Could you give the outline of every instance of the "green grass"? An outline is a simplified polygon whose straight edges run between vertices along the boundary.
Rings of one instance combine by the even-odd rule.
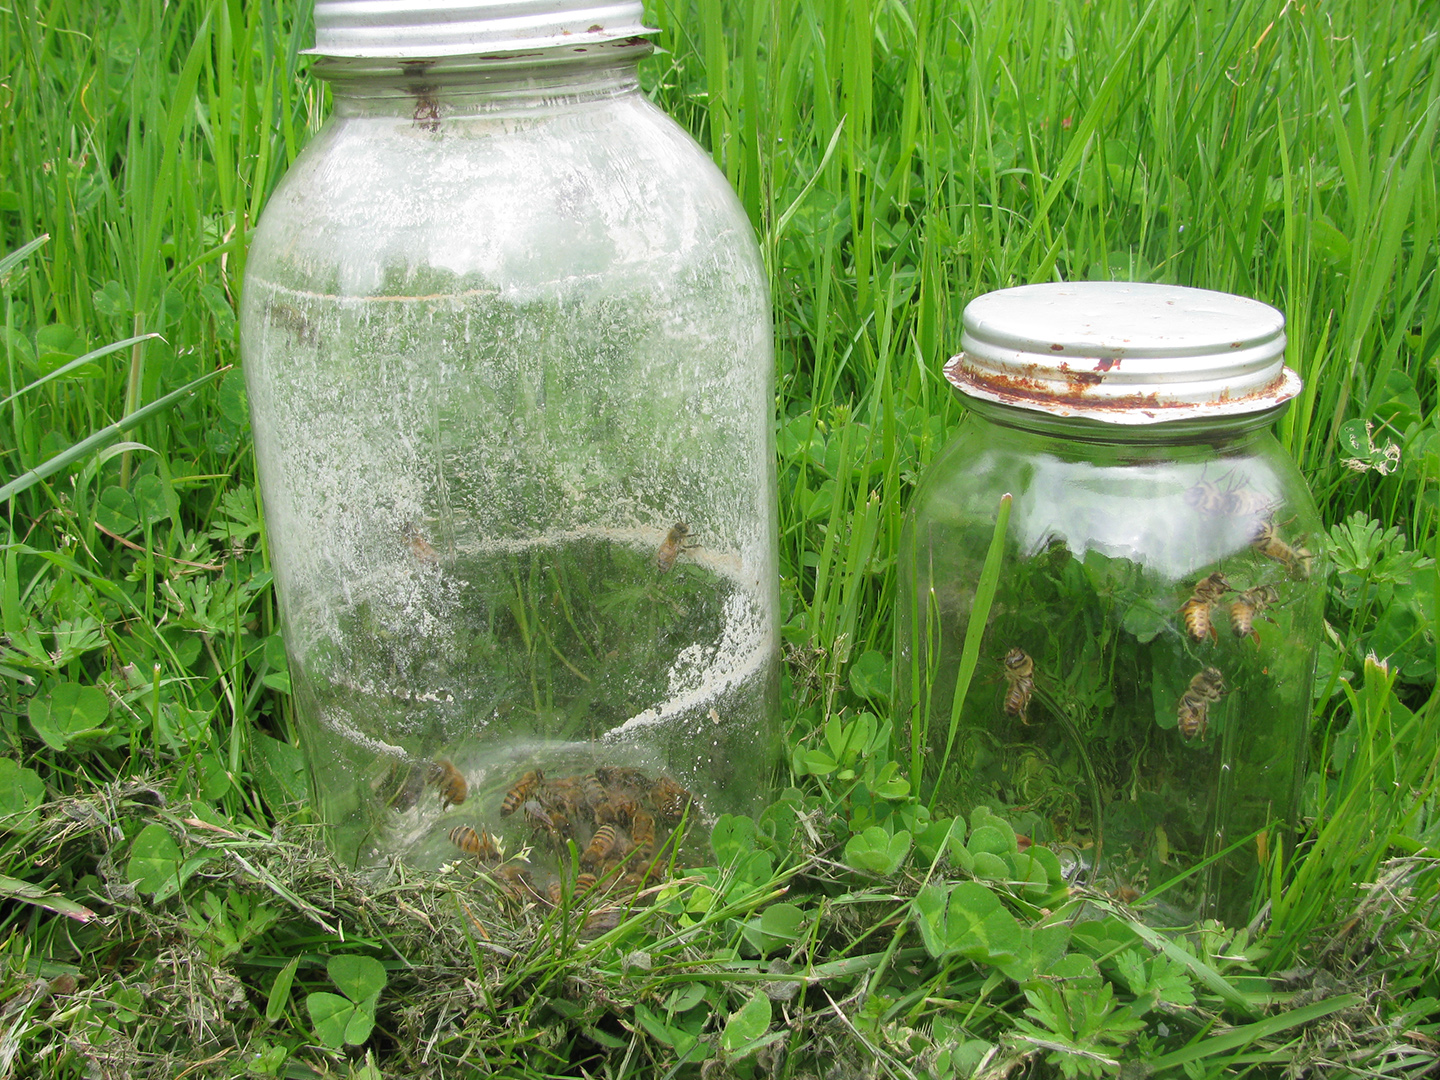
[[[725,820],[711,841],[716,861],[642,911],[582,932],[582,918],[498,897],[458,877],[361,883],[318,854],[312,830],[285,810],[298,769],[239,374],[234,319],[249,232],[279,177],[323,119],[329,99],[296,55],[310,40],[300,3],[113,0],[102,19],[75,0],[23,0],[0,13],[0,254],[50,239],[1,269],[0,484],[7,484],[0,568],[0,1077],[338,1075],[437,1076],[895,1076],[1108,1075],[1145,1060],[1167,1076],[1277,1075],[1298,1060],[1326,1075],[1417,1076],[1435,1067],[1440,921],[1440,720],[1435,703],[1439,454],[1437,427],[1440,45],[1427,4],[1118,2],[715,0],[651,10],[661,50],[642,67],[647,91],[711,150],[752,216],[771,274],[776,318],[786,696],[798,791],[754,824]],[[1108,897],[1090,897],[1097,919],[1069,928],[1051,867],[988,819],[952,833],[909,797],[910,750],[886,719],[896,550],[908,492],[962,415],[940,376],[968,298],[1012,283],[1108,277],[1170,282],[1253,295],[1287,312],[1290,362],[1307,385],[1278,428],[1332,525],[1331,636],[1318,675],[1308,832],[1289,865],[1275,859],[1268,906],[1251,929],[1159,938]],[[313,1010],[328,1001],[363,1015],[329,960],[349,953],[381,960],[386,975],[364,1049],[327,1049]],[[972,918],[989,927],[985,949],[961,931]]]

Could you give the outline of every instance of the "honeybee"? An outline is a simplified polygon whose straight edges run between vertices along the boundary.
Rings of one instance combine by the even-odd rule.
[[[651,814],[643,810],[639,810],[634,815],[631,831],[632,853],[641,862],[647,861],[653,855],[656,844],[655,819]]]
[[[639,808],[637,801],[623,793],[618,794],[610,793],[606,799],[593,807],[594,818],[597,823],[615,823],[623,826],[628,825]]]
[[[1267,606],[1277,602],[1279,598],[1278,591],[1271,585],[1261,585],[1242,592],[1230,607],[1230,625],[1233,632],[1237,637],[1251,636],[1258,644],[1259,636],[1254,630],[1253,623],[1255,616]]]
[[[631,838],[633,846],[631,852],[634,868],[627,877],[638,878],[639,885],[644,885],[652,879],[661,876],[661,872],[654,863],[657,846],[655,828],[655,819],[647,812],[641,811],[636,813],[632,828]]]
[[[581,780],[581,788],[585,803],[591,810],[593,815],[608,799],[608,793],[604,785],[595,774],[587,774]]]
[[[1198,583],[1189,599],[1181,606],[1181,616],[1186,631],[1193,640],[1201,643],[1208,635],[1213,640],[1218,640],[1218,634],[1211,620],[1211,605],[1232,588],[1221,572],[1216,571]]]
[[[679,820],[684,814],[693,798],[690,792],[667,776],[661,776],[650,790],[651,803],[661,818],[672,821]]]
[[[1029,655],[1017,647],[1009,650],[1003,659],[1004,669],[1003,673],[1008,686],[1003,706],[1004,714],[1017,716],[1023,724],[1028,725],[1027,710],[1034,688],[1034,661]]]
[[[300,309],[284,302],[270,302],[266,308],[266,316],[272,326],[288,331],[295,343],[300,345],[319,346],[319,336],[306,314]]]
[[[504,891],[515,897],[522,897],[526,895],[536,895],[531,874],[523,865],[512,864],[496,868],[490,871],[491,875]]]
[[[610,824],[605,824],[596,829],[589,844],[580,857],[581,866],[596,867],[602,864],[617,847],[617,834],[614,826]]]
[[[1309,577],[1313,554],[1303,547],[1293,547],[1279,537],[1277,528],[1273,520],[1267,520],[1259,523],[1251,540],[1251,547],[1263,556],[1281,564],[1292,578],[1299,580]]]
[[[551,810],[559,810],[565,817],[575,817],[584,802],[583,789],[579,777],[565,777],[560,779],[543,783],[538,790],[538,796]]]
[[[544,781],[543,773],[539,770],[533,770],[525,773],[507,792],[502,802],[499,812],[501,816],[510,816]]]
[[[423,564],[432,565],[438,562],[438,555],[435,549],[422,534],[417,524],[413,522],[405,524],[404,533],[404,538],[407,545],[416,559]]]
[[[625,767],[603,767],[596,767],[595,774],[600,782],[610,788],[613,796],[615,789],[627,789],[642,790],[650,786],[650,779],[641,770]]]
[[[643,870],[634,870],[620,877],[616,883],[616,887],[622,891],[632,893],[637,892],[648,884],[648,874]]]
[[[545,831],[553,841],[560,841],[569,829],[569,822],[564,815],[554,808],[546,809],[537,799],[530,799],[523,804],[523,814],[526,821],[532,828]]]
[[[1223,513],[1225,494],[1218,484],[1203,479],[1184,491],[1184,501],[1199,513],[1209,516],[1215,516]]]
[[[1206,667],[1192,678],[1188,688],[1182,695],[1177,706],[1177,725],[1182,735],[1187,738],[1198,736],[1203,740],[1208,723],[1208,711],[1210,703],[1217,701],[1227,692],[1221,671],[1213,667]]]
[[[1268,512],[1275,503],[1256,491],[1240,488],[1226,493],[1224,506],[1226,514],[1232,517],[1258,517]]]
[[[684,542],[690,533],[690,528],[685,521],[677,521],[671,528],[656,554],[656,563],[659,570],[663,573],[671,569],[681,551],[693,546]]]
[[[1184,492],[1184,499],[1196,512],[1205,516],[1215,517],[1219,516],[1240,517],[1258,516],[1268,511],[1273,503],[1263,495],[1255,491],[1241,487],[1226,489],[1211,481],[1201,480]]]
[[[1108,895],[1124,904],[1131,904],[1142,895],[1140,891],[1131,885],[1125,884],[1118,884]]]
[[[547,887],[547,899],[552,906],[560,907],[563,897],[563,887],[560,879],[553,879]]]
[[[595,874],[589,873],[579,873],[575,880],[575,893],[580,894],[589,891],[595,887],[597,883],[597,878]]]
[[[452,805],[459,805],[466,800],[468,793],[468,786],[464,777],[448,759],[438,759],[429,765],[427,776],[428,781],[438,789],[441,799],[442,811]]]
[[[415,98],[416,103],[413,114],[413,120],[416,127],[433,133],[439,130],[440,124],[440,106],[434,97],[427,91],[420,91]]]
[[[485,830],[478,830],[468,825],[458,825],[449,832],[449,841],[462,850],[484,861],[494,861],[499,859],[501,854],[494,838]]]

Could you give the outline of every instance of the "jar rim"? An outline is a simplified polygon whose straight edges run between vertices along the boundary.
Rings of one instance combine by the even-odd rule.
[[[1062,417],[1086,418],[1106,424],[1141,425],[1268,412],[1299,394],[1303,380],[1282,362],[1286,344],[1283,313],[1252,299],[1214,291],[1148,283],[1078,282],[1023,286],[984,294],[965,307],[961,352],[945,368],[946,378],[964,396]]]

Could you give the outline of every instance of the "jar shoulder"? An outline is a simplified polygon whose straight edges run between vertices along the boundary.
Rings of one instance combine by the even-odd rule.
[[[635,227],[630,246],[664,246],[668,241],[662,223],[668,218],[716,236],[733,236],[737,246],[753,247],[753,233],[742,207],[707,153],[675,122],[638,93],[563,108],[537,109],[522,116],[473,116],[437,121],[368,115],[332,118],[300,155],[266,207],[255,243],[260,247],[284,238],[292,244],[363,231],[373,238],[430,228],[450,232],[485,228],[494,234],[513,221],[544,222],[579,230],[594,222]]]
[[[1179,579],[1249,548],[1264,529],[1294,547],[1318,550],[1319,516],[1302,475],[1272,435],[1265,431],[1228,445],[1156,445],[1068,444],[1049,438],[1034,438],[968,420],[926,471],[909,508],[906,525],[912,546],[969,547],[987,544],[1003,494],[1012,496],[1009,533],[1019,553],[1034,553],[1062,543],[1078,555],[1088,551],[1137,561],[1165,578]]]
[[[596,291],[703,290],[761,312],[769,303],[763,264],[752,226],[724,177],[688,134],[638,93],[573,106],[531,110],[522,116],[471,116],[429,124],[391,116],[334,117],[289,172],[263,213],[247,264],[247,279],[302,293],[363,297],[392,293],[445,295],[493,291],[521,301]]]

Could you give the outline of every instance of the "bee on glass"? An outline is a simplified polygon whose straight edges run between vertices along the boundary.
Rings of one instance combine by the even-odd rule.
[[[646,774],[639,770],[625,767],[596,767],[595,774],[599,781],[610,788],[613,796],[615,789],[644,789],[650,787],[650,781]]]
[[[686,789],[667,776],[661,776],[650,790],[651,802],[656,812],[662,819],[676,821],[682,817],[692,800],[692,794]]]
[[[638,887],[663,878],[663,872],[655,860],[657,845],[655,826],[655,819],[647,812],[641,811],[636,814],[632,827],[631,841],[633,845],[630,855],[633,868],[622,881],[623,886],[628,880]]]
[[[1268,512],[1273,505],[1272,501],[1259,493],[1248,489],[1240,488],[1226,493],[1224,500],[1224,510],[1227,515],[1233,517],[1258,517]]]
[[[404,527],[404,540],[417,561],[426,565],[432,565],[438,562],[438,555],[435,549],[428,541],[415,523],[411,522]]]
[[[1211,605],[1232,588],[1221,572],[1217,571],[1197,583],[1192,594],[1180,608],[1183,623],[1188,635],[1197,642],[1203,641],[1207,636],[1218,641],[1218,634],[1211,620]]]
[[[1186,739],[1198,736],[1203,740],[1208,724],[1208,711],[1211,703],[1220,699],[1227,692],[1221,671],[1213,667],[1206,667],[1192,678],[1187,689],[1182,695],[1177,706],[1177,727]]]
[[[522,810],[525,821],[534,829],[546,832],[552,841],[560,842],[569,829],[569,821],[553,807],[548,809],[535,799],[530,799],[524,803]]]
[[[1251,547],[1261,555],[1282,565],[1290,576],[1297,580],[1308,578],[1313,557],[1311,553],[1303,547],[1293,547],[1282,539],[1273,520],[1267,520],[1259,524],[1251,540]]]
[[[1201,516],[1214,517],[1257,517],[1267,512],[1273,504],[1271,500],[1256,491],[1243,487],[1224,488],[1215,482],[1202,479],[1184,492],[1184,501]]]
[[[612,823],[622,825],[628,825],[639,808],[636,800],[622,792],[617,794],[612,792],[604,800],[593,807],[594,820],[599,824]]]
[[[495,839],[486,831],[482,829],[478,830],[468,825],[458,825],[449,832],[449,841],[463,851],[473,855],[483,861],[495,861],[500,858],[501,853]]]
[[[1277,602],[1279,598],[1278,591],[1271,585],[1260,585],[1245,591],[1231,604],[1229,613],[1231,630],[1238,637],[1251,637],[1258,643],[1260,639],[1253,626],[1254,619],[1264,608]]]
[[[440,105],[427,89],[420,89],[415,94],[416,103],[413,113],[413,119],[416,127],[433,133],[439,130],[440,124]]]
[[[525,867],[513,864],[499,867],[491,871],[492,876],[508,894],[517,897],[522,897],[527,894],[536,895],[531,874]]]
[[[1203,479],[1184,491],[1184,501],[1197,512],[1206,516],[1217,516],[1224,512],[1225,494],[1218,484]]]
[[[1003,708],[1005,714],[1018,717],[1022,723],[1028,725],[1027,709],[1034,690],[1034,661],[1029,655],[1017,647],[1009,650],[1003,659],[1004,675],[1007,685]]]
[[[589,844],[580,857],[581,866],[598,867],[615,851],[618,841],[616,830],[613,825],[605,824],[596,829]]]
[[[656,561],[657,567],[662,573],[670,570],[681,552],[695,546],[694,542],[686,543],[686,539],[690,534],[690,528],[685,521],[677,521],[672,527],[657,552]]]
[[[499,811],[501,816],[508,816],[521,806],[544,780],[543,773],[539,770],[535,770],[526,773],[509,789],[504,797]]]
[[[468,786],[464,777],[448,759],[438,759],[429,765],[427,779],[439,791],[443,810],[452,805],[459,805],[466,800],[468,793]]]
[[[310,320],[302,310],[292,305],[281,302],[272,302],[266,305],[266,316],[272,326],[287,331],[295,344],[310,346],[319,346],[319,336]]]
[[[599,807],[608,800],[609,794],[605,786],[595,774],[587,774],[581,780],[581,788],[585,804],[591,809],[592,814],[597,813]]]
[[[582,806],[587,806],[580,777],[565,777],[557,780],[544,782],[538,789],[538,796],[547,807],[567,817],[576,817]]]
[[[634,893],[648,885],[648,874],[643,870],[636,870],[623,875],[616,883],[616,887],[623,892]]]
[[[644,810],[636,812],[632,825],[631,840],[633,845],[632,850],[638,862],[643,863],[648,862],[654,855],[656,845],[655,818]]]

